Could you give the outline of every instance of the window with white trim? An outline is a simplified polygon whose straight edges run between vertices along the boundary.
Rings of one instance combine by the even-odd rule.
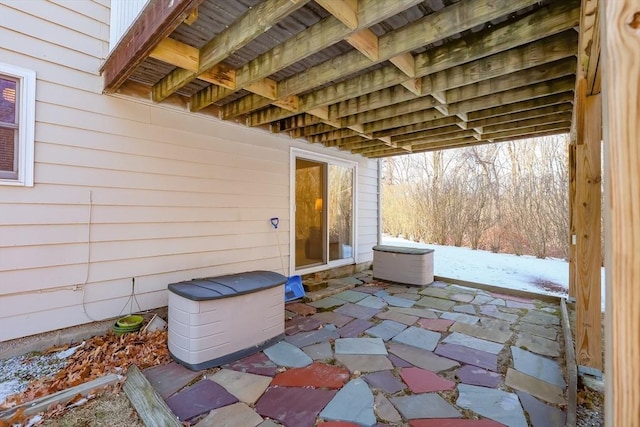
[[[35,110],[35,92],[36,76],[34,71],[25,69],[0,62],[0,185],[33,186],[34,138]]]

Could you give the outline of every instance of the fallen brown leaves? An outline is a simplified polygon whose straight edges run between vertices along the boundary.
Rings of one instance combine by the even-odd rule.
[[[32,381],[24,392],[9,397],[0,409],[13,407],[17,405],[73,387],[105,375],[111,373],[124,375],[130,365],[134,364],[142,370],[148,367],[168,363],[170,358],[167,346],[167,332],[163,330],[153,332],[131,333],[117,336],[112,333],[94,337],[86,341],[84,346],[80,347],[68,359],[67,365],[54,376]]]

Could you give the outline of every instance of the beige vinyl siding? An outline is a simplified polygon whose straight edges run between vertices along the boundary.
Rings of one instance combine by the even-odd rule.
[[[119,315],[127,305],[134,277],[136,297],[143,310],[167,305],[167,284],[193,278],[260,269],[282,272],[276,237],[268,218],[280,216],[279,237],[284,257],[289,255],[290,147],[297,147],[358,162],[358,262],[370,261],[377,236],[377,162],[266,132],[125,97],[102,95],[102,80],[98,71],[108,51],[109,11],[104,1],[12,1],[0,3],[0,61],[36,71],[35,186],[30,188],[0,186],[0,342],[11,339]]]

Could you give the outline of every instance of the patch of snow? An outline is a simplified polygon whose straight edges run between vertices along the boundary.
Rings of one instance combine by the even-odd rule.
[[[67,364],[67,360],[57,358],[55,354],[38,354],[30,353],[3,360],[0,360],[0,404],[4,403],[10,395],[24,391],[27,387],[30,381],[41,378],[54,375]]]
[[[65,359],[69,357],[74,354],[77,349],[85,345],[85,344],[84,340],[81,344],[63,351],[56,353],[56,357],[59,359]]]
[[[550,258],[542,259],[531,256],[519,256],[511,254],[495,253],[482,250],[473,250],[469,248],[437,245],[420,243],[400,238],[383,235],[381,244],[388,245],[434,249],[434,275],[485,284],[510,289],[526,291],[535,293],[566,297],[568,292],[569,266],[565,260]],[[604,267],[601,271],[602,284],[601,299],[603,312],[605,302]]]

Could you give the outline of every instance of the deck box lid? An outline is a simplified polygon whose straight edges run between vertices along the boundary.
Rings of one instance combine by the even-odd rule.
[[[252,271],[247,272],[223,276],[205,278],[169,284],[168,290],[187,299],[197,301],[212,300],[240,295],[254,292],[282,285],[287,281],[287,277],[278,273],[267,271]]]
[[[415,255],[422,255],[430,253],[434,251],[433,249],[423,248],[404,247],[400,246],[382,245],[378,245],[373,247],[374,251],[386,252],[402,254]]]

